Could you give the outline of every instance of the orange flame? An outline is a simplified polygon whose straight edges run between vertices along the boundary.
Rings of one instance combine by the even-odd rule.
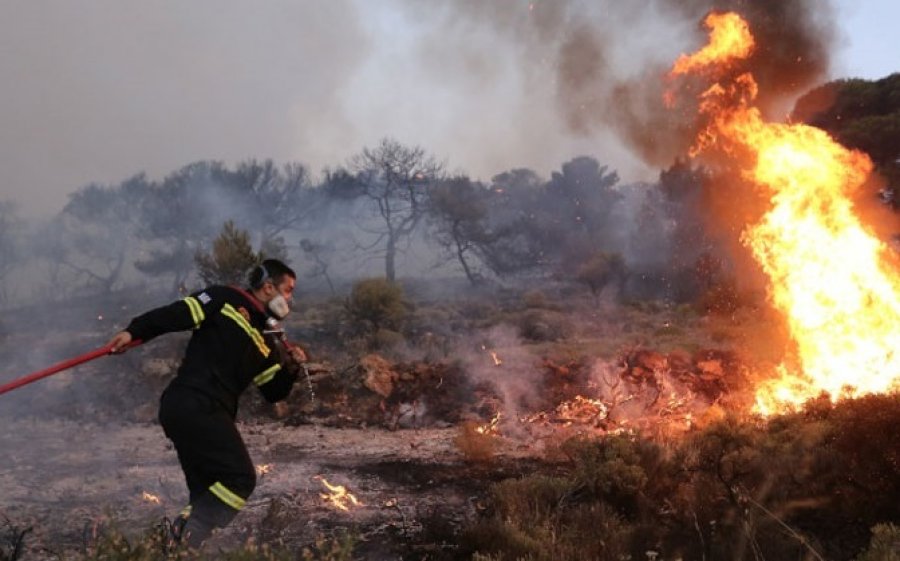
[[[671,71],[671,75],[680,75],[696,71],[702,68],[713,65],[720,66],[732,60],[746,59],[754,48],[755,42],[748,25],[738,14],[732,12],[724,13],[713,12],[707,15],[703,24],[710,30],[709,43],[700,50],[691,55],[681,55],[675,62]]]
[[[361,506],[362,504],[352,493],[348,492],[345,486],[339,485],[332,485],[322,476],[316,476],[330,493],[320,493],[320,497],[341,511],[349,511],[351,506]]]
[[[499,430],[498,427],[501,416],[501,412],[497,412],[490,422],[484,425],[479,426],[475,429],[477,433],[487,435],[491,435],[498,434]]]
[[[142,499],[149,502],[156,504],[161,504],[161,501],[159,497],[148,492],[144,491],[142,494]]]
[[[795,368],[784,362],[777,370],[779,376],[756,389],[757,410],[765,415],[783,410],[826,392],[834,399],[888,391],[900,387],[900,353],[893,352],[900,329],[900,281],[888,247],[873,235],[855,213],[851,197],[864,184],[873,167],[867,155],[842,147],[822,130],[800,124],[766,123],[753,103],[758,89],[751,74],[743,74],[730,83],[713,85],[702,96],[700,111],[710,118],[710,124],[697,141],[694,153],[716,149],[729,155],[748,155],[741,173],[769,198],[770,207],[760,221],[744,229],[741,239],[768,276],[770,300],[785,315],[797,353]],[[692,56],[679,58],[673,75],[716,62],[711,45]],[[726,43],[713,29],[711,44]],[[733,61],[736,55],[723,52],[720,62]],[[733,23],[728,28],[745,28]],[[750,51],[738,49],[745,57]]]

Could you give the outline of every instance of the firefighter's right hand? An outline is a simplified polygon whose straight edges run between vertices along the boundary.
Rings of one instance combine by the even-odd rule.
[[[110,353],[114,353],[116,354],[124,352],[132,341],[132,335],[127,331],[120,331],[111,338],[107,344],[110,348]]]

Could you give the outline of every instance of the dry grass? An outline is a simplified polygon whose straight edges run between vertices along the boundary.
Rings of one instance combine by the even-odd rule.
[[[493,461],[496,452],[497,444],[496,437],[490,433],[482,432],[482,426],[473,421],[466,421],[459,427],[459,433],[455,439],[454,442],[467,462],[487,463]]]

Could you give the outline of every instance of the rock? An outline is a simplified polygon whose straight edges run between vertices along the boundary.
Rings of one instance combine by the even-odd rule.
[[[398,381],[398,374],[393,369],[391,364],[384,358],[377,354],[370,354],[361,358],[359,365],[363,372],[363,385],[371,391],[387,399],[393,391],[395,383]]]

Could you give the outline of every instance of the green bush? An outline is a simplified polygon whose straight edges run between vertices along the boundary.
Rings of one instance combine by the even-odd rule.
[[[249,233],[236,227],[232,221],[226,221],[223,226],[222,233],[213,241],[211,250],[207,252],[198,250],[194,259],[201,279],[208,284],[233,284],[242,285],[246,283],[246,273],[263,259],[263,254],[254,252],[249,240]]]
[[[640,457],[635,443],[626,436],[616,436],[609,438],[599,438],[577,437],[564,442],[560,450],[574,461],[573,476],[576,482],[594,496],[603,498],[630,497],[640,492],[647,483],[647,476],[640,464]]]
[[[635,435],[572,438],[558,447],[567,463],[544,466],[550,474],[500,482],[492,487],[486,516],[463,535],[463,548],[497,559],[643,559],[646,551],[657,551],[659,559],[854,559],[858,561],[898,561],[896,554],[900,531],[892,523],[900,519],[900,431],[900,393],[847,400],[834,405],[827,399],[812,402],[801,412],[769,419],[725,417],[662,447]]]
[[[351,318],[362,330],[376,332],[382,327],[395,329],[399,328],[409,312],[409,307],[405,299],[403,290],[401,286],[384,278],[371,278],[358,281],[353,286],[345,305],[345,309]]]
[[[564,314],[548,310],[530,309],[518,316],[518,329],[520,336],[530,341],[539,342],[556,341],[567,338],[574,332],[574,328],[569,318]]]
[[[580,483],[572,478],[536,475],[519,479],[500,482],[491,487],[492,505],[494,509],[492,515],[467,529],[461,539],[461,550],[466,553],[475,553],[472,558],[507,560],[531,559],[537,561],[579,561],[586,559],[618,561],[629,557],[632,530],[614,508],[602,502],[587,500],[580,496]]]

